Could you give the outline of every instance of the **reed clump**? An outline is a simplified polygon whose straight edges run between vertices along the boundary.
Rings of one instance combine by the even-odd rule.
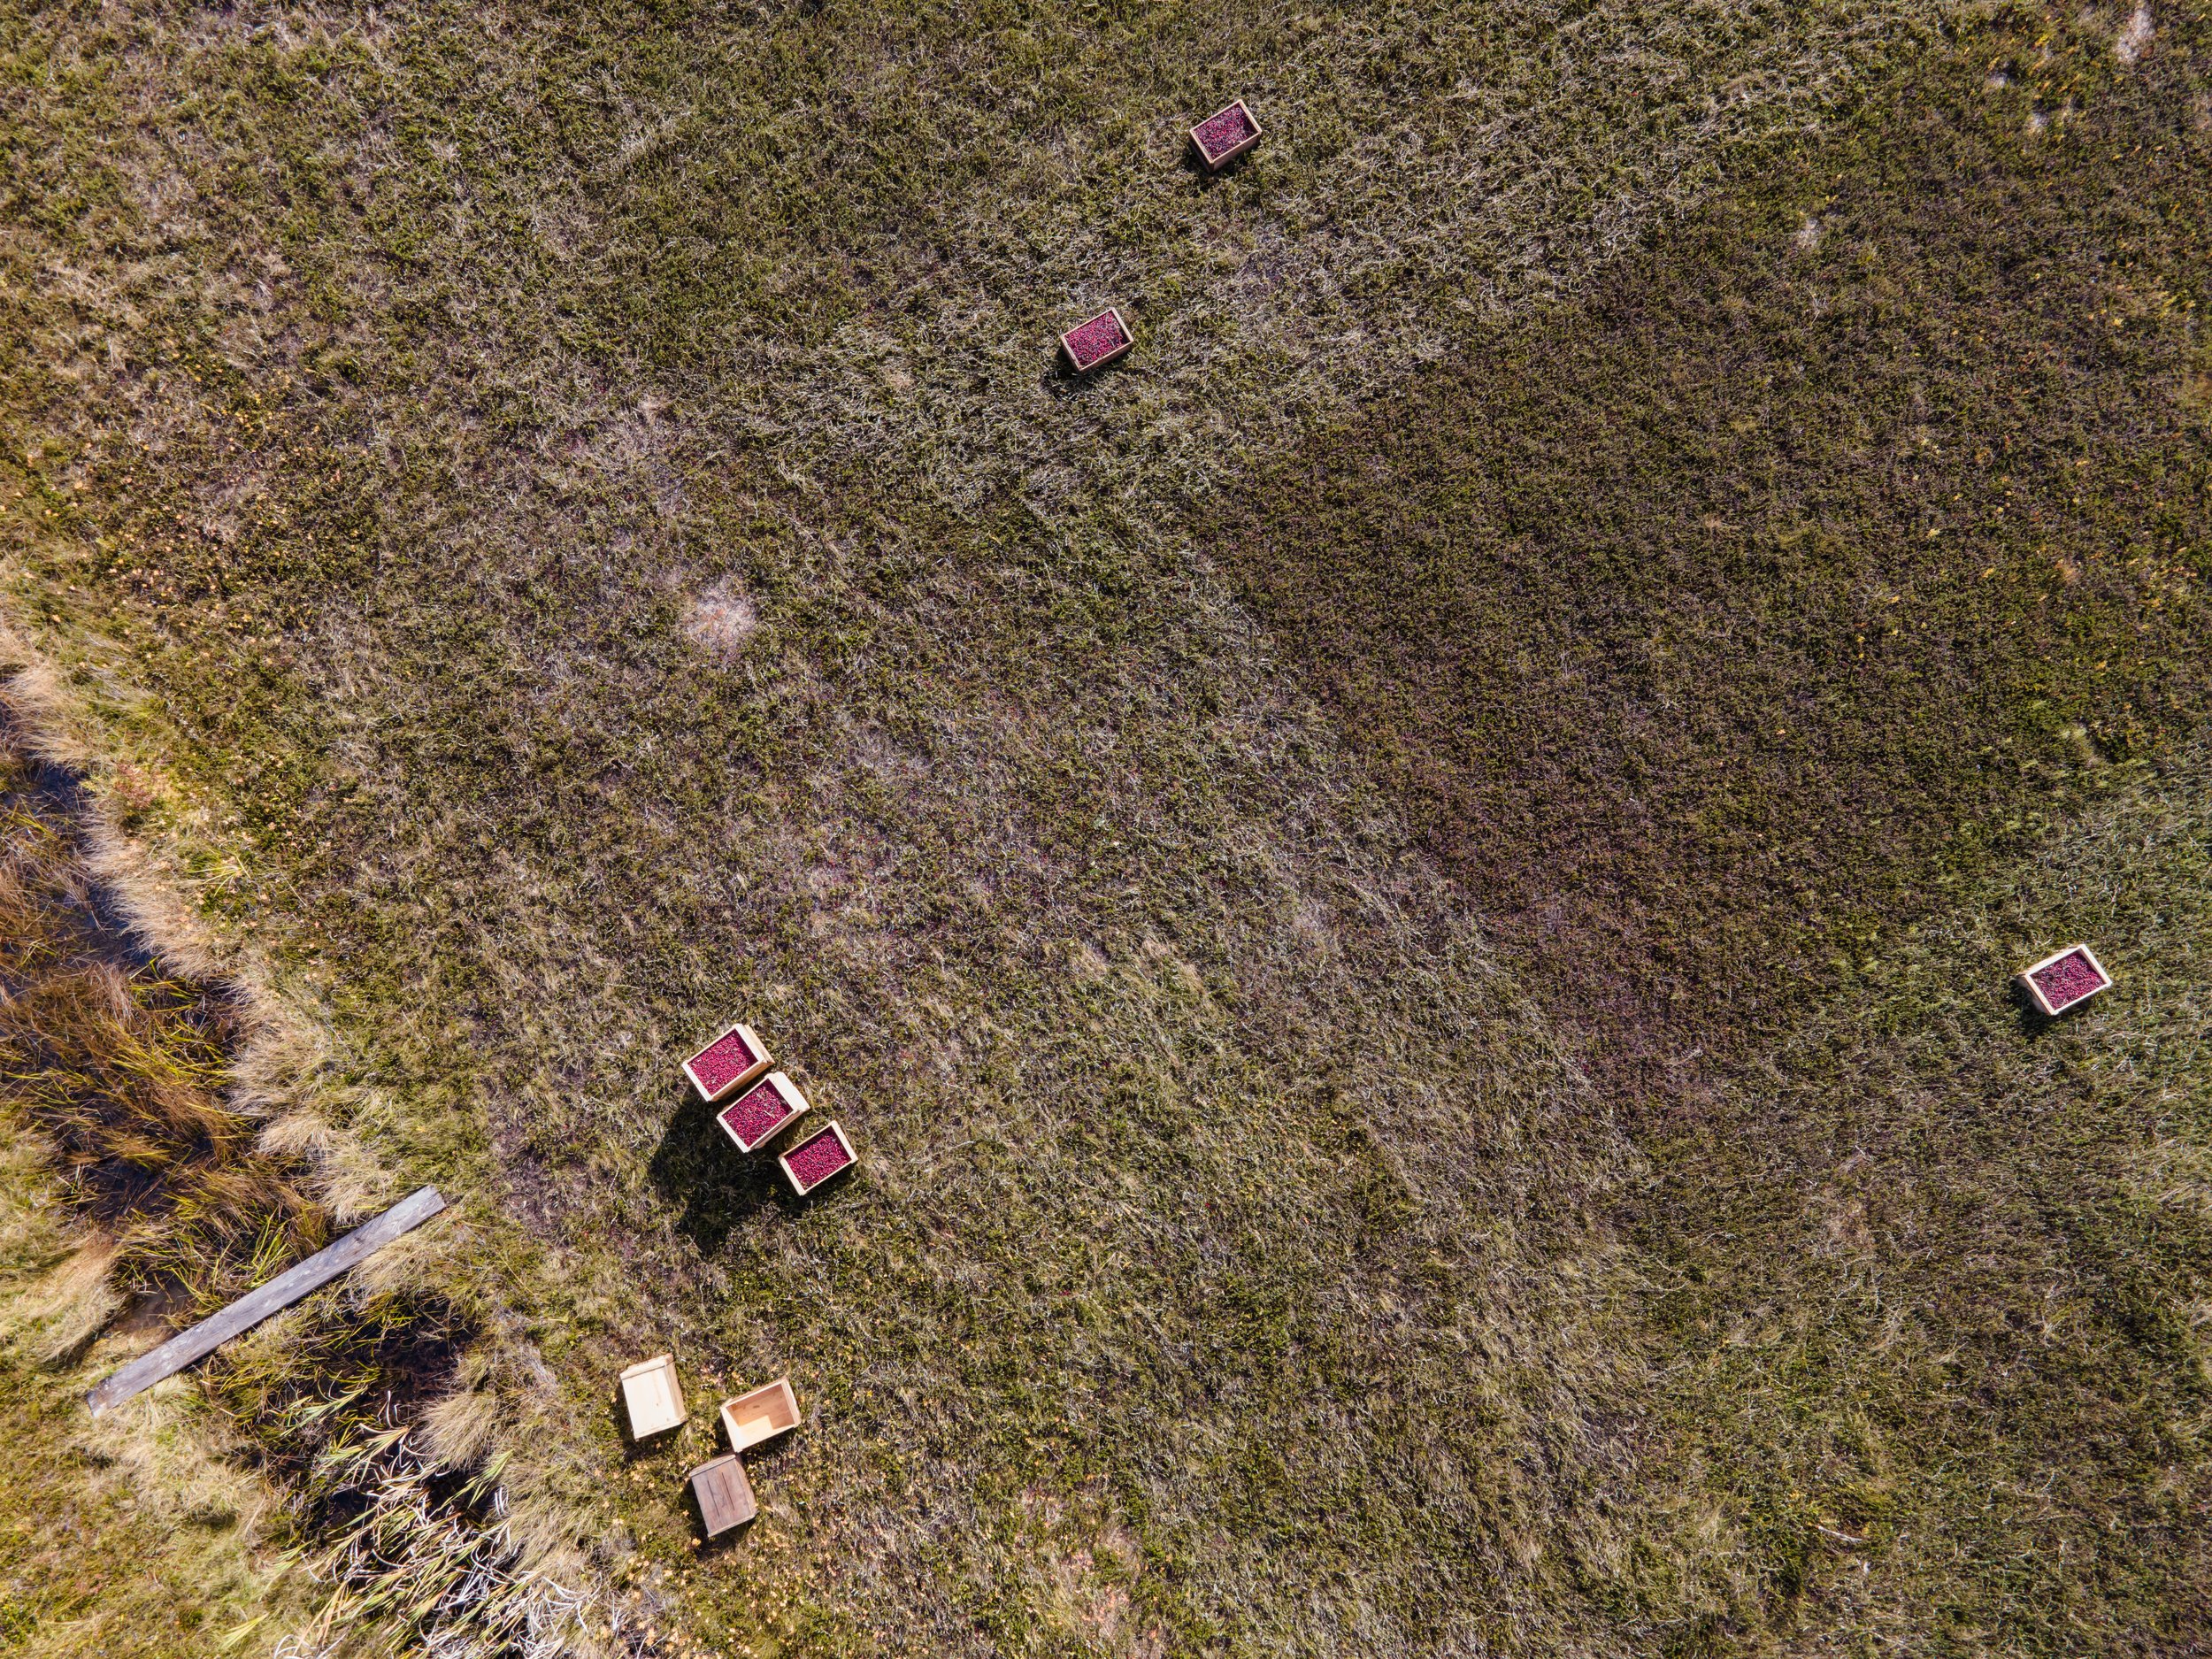
[[[256,1124],[225,1101],[227,1056],[239,1038],[240,1010],[219,991],[169,975],[107,918],[86,879],[70,826],[51,809],[65,804],[67,786],[14,753],[0,755],[0,1099],[51,1144],[75,1204],[115,1240],[117,1285],[133,1296],[179,1296],[198,1317],[330,1240],[330,1217],[305,1190],[305,1168],[258,1148]]]
[[[83,810],[73,779],[23,754],[0,705],[0,1109],[48,1150],[63,1192],[83,1225],[103,1239],[111,1280],[125,1300],[154,1301],[176,1322],[202,1317],[331,1240],[332,1217],[312,1194],[306,1162],[263,1146],[257,1116],[234,1103],[232,1059],[245,1035],[246,1010],[223,987],[173,974],[116,919],[87,867]],[[446,1659],[549,1655],[574,1626],[579,1598],[527,1567],[506,1519],[503,1455],[445,1457],[427,1448],[422,1417],[450,1381],[473,1329],[444,1299],[424,1292],[340,1286],[317,1295],[213,1356],[199,1373],[210,1399],[240,1432],[233,1445],[285,1494],[290,1559],[326,1590],[316,1615],[274,1649],[292,1659],[411,1647]],[[100,1333],[96,1325],[72,1345],[79,1354]]]
[[[539,1659],[562,1651],[582,1609],[582,1598],[523,1563],[524,1549],[508,1527],[503,1453],[472,1471],[457,1472],[422,1448],[418,1430],[357,1387],[334,1395],[298,1401],[280,1416],[281,1432],[294,1442],[319,1447],[297,1481],[296,1503],[326,1540],[308,1571],[329,1589],[313,1619],[285,1644],[293,1659],[333,1659],[349,1652],[388,1650],[404,1642],[437,1659]]]

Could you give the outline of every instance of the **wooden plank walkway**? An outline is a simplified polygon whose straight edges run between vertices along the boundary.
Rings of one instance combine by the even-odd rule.
[[[132,1396],[203,1357],[226,1341],[296,1302],[447,1208],[437,1189],[426,1186],[392,1208],[209,1317],[191,1326],[111,1374],[88,1394],[87,1402],[94,1415]]]

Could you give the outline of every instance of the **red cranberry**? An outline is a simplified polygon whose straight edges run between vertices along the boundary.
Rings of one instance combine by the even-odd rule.
[[[837,1172],[852,1161],[838,1135],[826,1128],[784,1155],[787,1164],[802,1185],[810,1187]]]
[[[2082,953],[2077,950],[2032,974],[2034,982],[2052,1008],[2061,1009],[2102,988],[2107,982]]]

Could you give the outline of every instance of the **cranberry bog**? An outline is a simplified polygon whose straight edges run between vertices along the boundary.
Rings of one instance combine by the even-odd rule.
[[[1190,139],[1209,172],[1217,171],[1258,144],[1263,130],[1243,101],[1239,98],[1190,129]]]
[[[2055,1017],[2078,1006],[2108,988],[2113,981],[2087,944],[2075,944],[2048,956],[2023,971],[2016,978],[2038,1010],[2047,1017]]]
[[[809,1110],[809,1102],[784,1072],[772,1071],[717,1114],[717,1122],[741,1152],[751,1154],[771,1142]]]
[[[1736,8],[1597,0],[1563,36],[1545,8],[1362,7],[1318,27],[1256,12],[1033,10],[1018,30],[858,0],[821,11],[395,8],[323,13],[307,40],[165,7],[26,9],[18,52],[68,68],[12,85],[11,257],[72,280],[9,283],[0,640],[71,706],[57,724],[136,865],[327,1032],[329,1112],[500,1207],[440,1271],[521,1363],[480,1367],[483,1429],[529,1479],[516,1517],[656,1595],[654,1647],[673,1651],[975,1653],[1046,1644],[1402,1659],[1479,1636],[1501,1652],[2212,1651],[2212,1471],[2194,1455],[2204,1223],[2136,1180],[2201,1151],[2203,1041],[2185,1025],[2212,788],[2167,793],[2196,833],[2088,833],[2085,806],[2163,786],[2164,744],[2207,729],[2203,454],[2212,17],[2154,0],[2155,36],[2115,54],[2135,0]],[[108,1512],[30,1346],[22,1354],[12,1498],[36,1547],[8,1564],[7,1623],[104,1655],[199,1651],[262,1608],[172,1609],[218,1575],[107,1570],[152,1532],[216,1538],[150,1483]],[[664,1076],[742,1007],[870,1110],[871,1174],[793,1200],[773,1155],[821,1127],[811,1112],[747,1159],[696,1097]],[[682,1486],[724,1394],[787,1371],[835,1432],[781,1439],[758,1544],[703,1563]],[[2070,931],[2130,970],[2131,996],[2036,1032],[2009,978]],[[1035,335],[1102,296],[1147,318],[1146,362],[1079,377]],[[634,1448],[612,1376],[677,1342],[693,1423]],[[1269,150],[1211,175],[1173,134],[1249,87]],[[747,621],[706,646],[681,621],[703,593]],[[373,191],[321,176],[379,132]],[[0,1024],[61,1017],[10,985]]]
[[[840,1125],[832,1120],[820,1130],[780,1156],[780,1164],[796,1194],[803,1196],[854,1165],[858,1158]]]
[[[772,1060],[757,1033],[746,1024],[735,1023],[682,1064],[682,1071],[706,1102],[718,1102],[768,1071]]]
[[[1060,345],[1067,363],[1079,373],[1088,373],[1116,360],[1132,349],[1134,338],[1118,309],[1110,308],[1060,335]]]

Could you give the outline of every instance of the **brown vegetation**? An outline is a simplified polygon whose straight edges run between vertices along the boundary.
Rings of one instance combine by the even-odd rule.
[[[27,754],[15,713],[0,703],[0,1121],[44,1151],[97,1279],[76,1289],[86,1314],[46,1320],[40,1361],[70,1372],[119,1318],[140,1346],[222,1305],[329,1240],[328,1213],[307,1194],[312,1174],[297,1158],[265,1148],[259,1124],[227,1098],[244,1016],[232,995],[165,972],[87,869],[84,843],[88,810],[77,779]],[[240,1540],[264,1548],[286,1541],[331,1588],[296,1640],[316,1655],[367,1649],[394,1628],[417,1632],[454,1659],[545,1650],[573,1625],[578,1599],[519,1567],[520,1548],[498,1517],[500,1460],[473,1468],[425,1453],[416,1418],[448,1389],[465,1333],[435,1297],[338,1286],[280,1317],[278,1334],[240,1342],[205,1363],[206,1383],[230,1423],[221,1448],[277,1479],[289,1521]],[[35,1433],[66,1440],[84,1432],[80,1382],[62,1417],[42,1417]],[[150,1632],[104,1636],[105,1652],[134,1652],[168,1625],[157,1619]],[[14,1468],[35,1462],[37,1445],[14,1453]],[[28,1380],[8,1372],[8,1386],[20,1396]]]
[[[1329,16],[854,4],[822,8],[37,14],[12,23],[6,209],[0,567],[101,802],[157,884],[295,1020],[319,1116],[295,1139],[481,1198],[410,1291],[246,1344],[216,1388],[279,1423],[406,1365],[465,1384],[423,1412],[448,1462],[514,1446],[506,1488],[695,1640],[814,1655],[2185,1650],[2204,1640],[2202,1011],[2171,988],[2200,977],[2203,479],[2177,418],[2200,419],[2204,27],[2177,9],[2119,55],[2119,9],[1896,3],[1345,8]],[[817,1426],[762,1454],[764,1511],[734,1548],[708,1554],[671,1498],[712,1431],[625,1446],[611,1378],[665,1348],[722,1386],[788,1372]],[[668,1062],[738,1008],[758,1016],[869,1158],[803,1205],[725,1140]],[[2121,983],[2058,1033],[2022,1029],[2001,987],[2048,940],[2111,940]],[[1230,86],[1264,100],[1271,142],[1216,179],[1192,166],[1178,121]],[[1091,382],[1045,372],[1041,342],[1122,295],[1145,350]]]
[[[305,1194],[304,1168],[259,1147],[257,1126],[224,1102],[228,1053],[238,1039],[237,1010],[221,992],[165,973],[116,918],[104,910],[73,835],[78,785],[65,774],[27,757],[0,704],[0,1102],[53,1143],[72,1202],[114,1240],[113,1272],[132,1296],[175,1298],[197,1318],[329,1240],[328,1217]]]

